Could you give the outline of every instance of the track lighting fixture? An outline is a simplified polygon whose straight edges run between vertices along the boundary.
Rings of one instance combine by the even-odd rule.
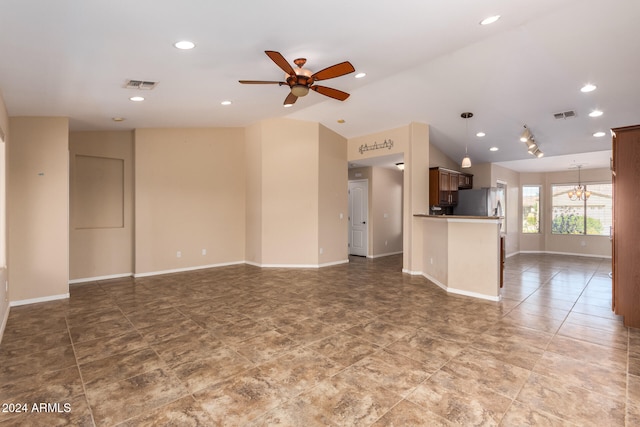
[[[534,136],[528,127],[524,124],[524,130],[521,135],[520,140],[526,144],[528,153],[537,157],[540,158],[544,156],[544,153],[540,149],[535,141]]]

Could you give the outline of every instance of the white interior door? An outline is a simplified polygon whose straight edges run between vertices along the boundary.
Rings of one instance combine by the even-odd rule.
[[[367,256],[368,242],[368,180],[359,180],[357,181],[349,181],[349,253],[352,255],[363,256]]]

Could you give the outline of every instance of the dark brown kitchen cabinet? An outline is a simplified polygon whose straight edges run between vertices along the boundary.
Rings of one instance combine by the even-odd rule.
[[[638,212],[640,212],[640,197],[638,197],[638,184],[640,180],[640,125],[613,129],[613,155],[611,164],[613,191],[612,263],[612,308],[615,313],[623,316],[625,326],[640,328],[640,265],[638,261],[640,257],[640,228],[638,224]]]
[[[435,167],[437,168],[430,168],[429,177],[429,204],[432,206],[439,206],[444,207],[457,205],[458,195],[459,172],[442,168]]]
[[[464,173],[459,173],[458,176],[458,188],[459,190],[468,189],[472,189],[473,185],[473,176],[472,174]]]

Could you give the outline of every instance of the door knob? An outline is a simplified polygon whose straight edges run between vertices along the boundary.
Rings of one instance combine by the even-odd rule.
[[[366,224],[366,222],[364,221],[362,221],[362,224]]]

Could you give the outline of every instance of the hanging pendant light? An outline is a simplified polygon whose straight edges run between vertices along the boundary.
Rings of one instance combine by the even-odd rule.
[[[578,181],[578,185],[574,187],[574,189],[568,192],[568,196],[570,200],[574,201],[581,200],[585,201],[591,196],[591,192],[586,190],[586,187],[581,185],[580,172],[582,165],[577,165],[579,178]]]
[[[470,168],[472,165],[470,158],[468,154],[468,119],[472,117],[473,117],[473,113],[469,112],[465,112],[461,114],[461,117],[465,119],[466,126],[465,141],[465,155],[461,163],[461,168]]]

